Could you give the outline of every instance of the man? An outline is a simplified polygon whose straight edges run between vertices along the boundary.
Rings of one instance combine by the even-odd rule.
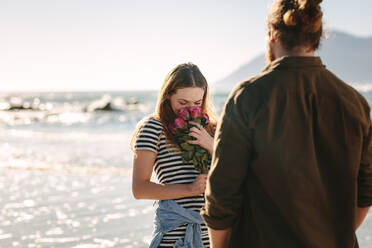
[[[319,57],[314,57],[314,51],[318,48],[322,34],[322,12],[319,4],[321,0],[306,1],[286,0],[276,0],[272,5],[268,18],[267,58],[269,63],[261,74],[238,85],[230,95],[217,128],[212,166],[207,184],[205,207],[201,213],[209,228],[211,241],[214,248],[225,247],[283,247],[288,248],[319,247],[323,248],[358,247],[355,232],[364,219],[372,203],[372,132],[369,106],[365,99],[355,90],[343,82],[325,68]]]

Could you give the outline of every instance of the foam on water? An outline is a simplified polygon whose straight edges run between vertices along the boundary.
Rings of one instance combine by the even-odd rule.
[[[0,124],[5,123],[9,125],[24,125],[38,122],[55,123],[59,123],[67,125],[71,125],[77,123],[88,123],[97,121],[96,116],[103,113],[122,114],[120,119],[124,120],[123,116],[147,113],[153,111],[153,104],[156,99],[156,92],[151,92],[146,94],[135,92],[123,92],[119,93],[115,92],[108,93],[92,92],[84,93],[36,93],[10,94],[0,94]]]

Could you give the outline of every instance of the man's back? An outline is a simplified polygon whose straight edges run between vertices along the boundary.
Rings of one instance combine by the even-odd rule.
[[[221,208],[208,210],[206,216],[232,216],[215,223],[217,230],[225,224],[234,223],[230,247],[337,247],[352,247],[356,244],[355,231],[355,214],[358,201],[360,206],[372,204],[371,192],[372,186],[371,150],[364,150],[371,127],[368,105],[363,97],[324,68],[318,57],[285,57],[272,63],[259,76],[241,84],[231,95],[223,113],[224,118],[217,134],[217,147],[214,160],[215,166],[210,178],[211,184],[221,184],[210,192],[209,198],[211,202],[218,199]],[[232,185],[231,181],[235,181],[238,185]],[[241,216],[236,219],[235,214]]]

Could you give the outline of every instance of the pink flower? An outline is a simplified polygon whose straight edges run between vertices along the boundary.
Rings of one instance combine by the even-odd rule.
[[[186,128],[187,124],[184,119],[180,118],[182,117],[177,117],[174,121],[174,125],[176,129],[182,129]]]
[[[192,118],[195,118],[200,117],[200,116],[202,112],[202,110],[200,106],[193,106],[189,108],[189,112],[190,112]]]
[[[179,115],[183,120],[187,120],[190,116],[190,114],[187,108],[183,108],[179,111]]]
[[[209,117],[205,112],[204,114],[203,112],[202,117],[204,120],[205,125],[206,125],[210,122]]]

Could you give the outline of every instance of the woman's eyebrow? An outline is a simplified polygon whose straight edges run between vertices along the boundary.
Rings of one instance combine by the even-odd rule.
[[[190,102],[189,101],[181,98],[176,100],[182,100],[186,102]],[[202,101],[202,99],[195,101],[196,102]]]

